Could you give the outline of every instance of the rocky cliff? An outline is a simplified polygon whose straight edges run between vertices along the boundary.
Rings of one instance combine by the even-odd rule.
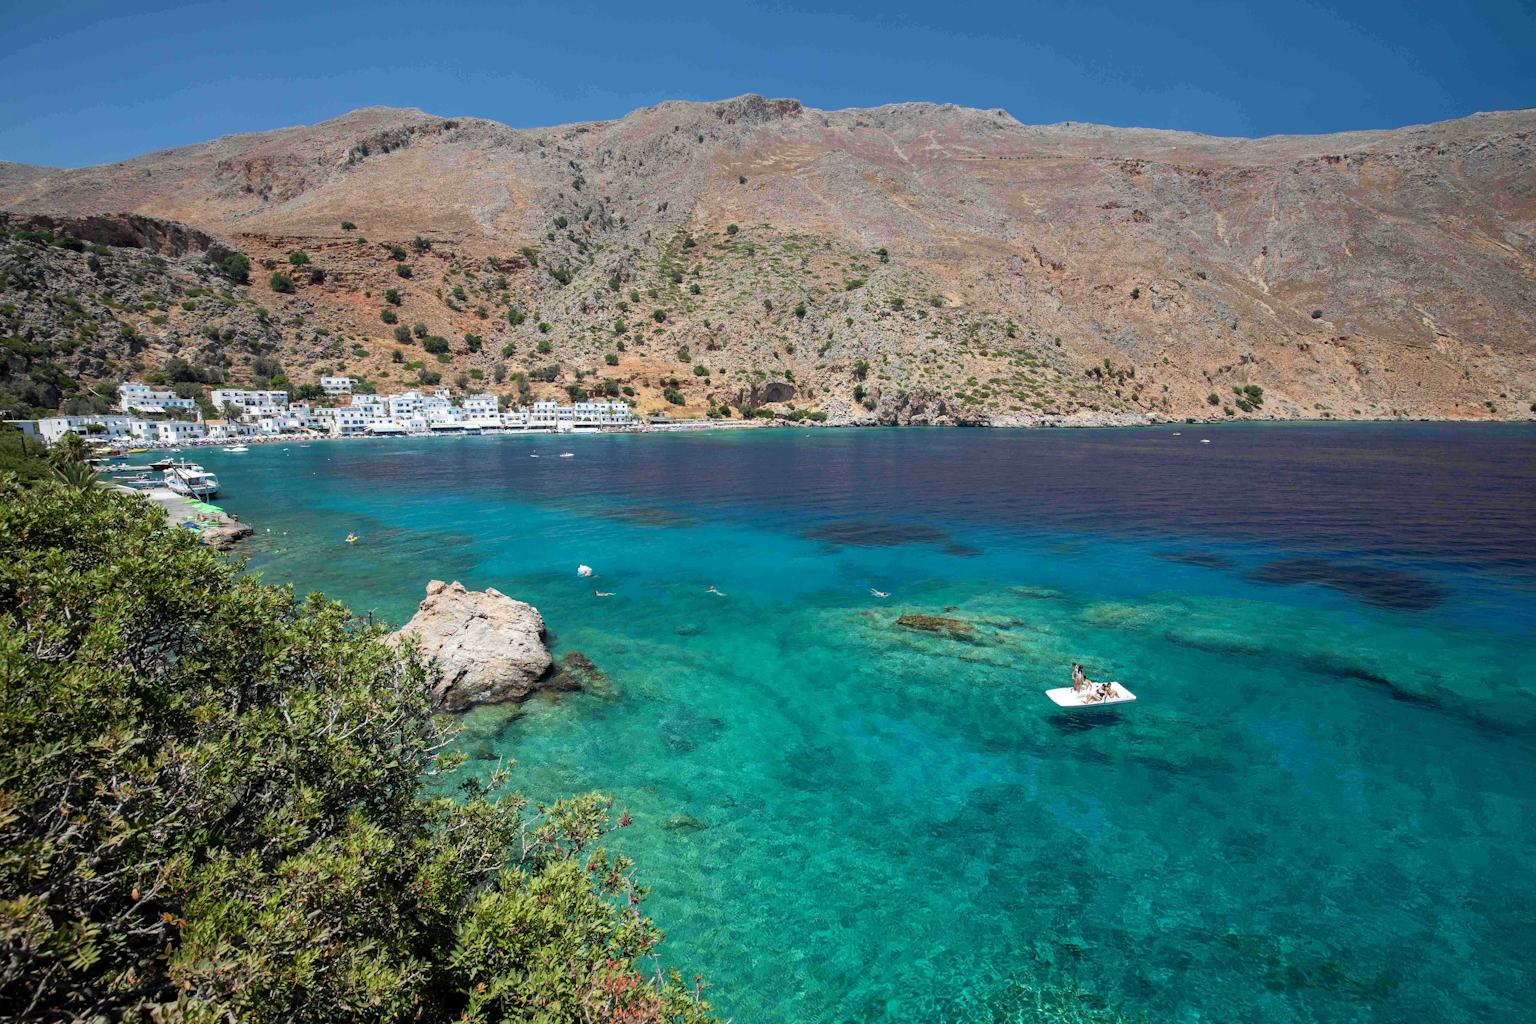
[[[1055,417],[1522,417],[1536,398],[1536,111],[1497,113],[1399,130],[1250,140],[1082,125],[1025,126],[1004,112],[920,104],[828,112],[750,95],[718,103],[665,103],[614,121],[522,130],[489,121],[372,107],[317,125],[225,138],[106,166],[69,170],[0,165],[0,207],[67,219],[120,213],[179,221],[251,256],[251,285],[231,292],[276,323],[276,357],[294,381],[341,370],[391,388],[431,379],[520,395],[604,391],[684,414],[756,406],[826,412],[833,421],[1016,423]],[[134,310],[114,288],[119,314],[147,343],[127,364],[148,373],[210,326],[197,309]],[[243,352],[245,327],[235,323],[225,345]],[[31,322],[13,315],[5,327],[25,338]],[[447,352],[424,353],[422,338],[444,338]],[[246,359],[231,359],[228,373],[253,377]]]

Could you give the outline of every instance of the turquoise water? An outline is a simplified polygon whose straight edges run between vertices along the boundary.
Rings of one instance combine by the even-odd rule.
[[[498,588],[543,610],[556,654],[579,649],[606,673],[603,687],[469,714],[462,743],[480,767],[515,757],[515,785],[536,798],[595,788],[612,794],[636,816],[616,843],[637,860],[672,961],[705,974],[718,1010],[740,1022],[1070,1019],[1079,1008],[1175,1021],[1522,1021],[1536,998],[1530,962],[1536,951],[1536,667],[1536,432],[1410,425],[1059,432],[767,431],[682,437],[477,438],[324,443],[199,456],[225,480],[223,505],[257,526],[252,567],[400,623],[433,577]],[[1040,691],[1064,683],[1071,660],[1138,693],[1134,707],[1090,722],[1055,712]],[[906,612],[948,615],[972,624],[966,640],[896,626]]]

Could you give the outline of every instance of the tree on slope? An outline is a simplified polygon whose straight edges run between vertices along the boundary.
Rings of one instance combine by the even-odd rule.
[[[538,809],[496,793],[504,778],[467,779],[452,794],[443,779],[462,764],[445,723],[431,714],[426,671],[413,651],[396,651],[334,603],[262,583],[175,530],[139,497],[42,481],[26,486],[0,478],[0,816],[0,1018],[47,1022],[79,1019],[213,1021],[706,1021],[709,1008],[673,974],[656,968],[657,929],[641,915],[629,864],[600,845],[612,824],[609,801],[590,794]]]

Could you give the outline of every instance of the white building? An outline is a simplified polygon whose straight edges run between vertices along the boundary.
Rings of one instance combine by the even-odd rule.
[[[154,439],[158,441],[178,444],[206,436],[205,425],[200,422],[193,422],[168,420],[154,422]]]
[[[420,392],[413,390],[406,392],[390,395],[385,398],[387,409],[387,416],[391,419],[402,422],[410,419],[415,416],[419,409],[422,399]]]
[[[461,403],[462,417],[467,428],[474,429],[499,429],[503,426],[497,397],[493,394],[486,393],[466,396]]]
[[[459,407],[449,402],[431,404],[424,409],[423,415],[428,431],[440,432],[461,431],[466,428],[466,423]]]
[[[73,432],[83,438],[95,437],[114,440],[148,436],[150,424],[140,419],[123,416],[88,415],[49,417],[36,422],[36,435],[49,444],[55,443],[66,433]]]
[[[258,424],[239,420],[212,420],[205,423],[208,438],[219,439],[231,439],[255,436],[262,431]]]
[[[353,378],[346,376],[321,376],[320,381],[321,386],[326,395],[350,395],[355,382]]]
[[[170,391],[156,390],[141,382],[129,382],[119,385],[119,409],[125,412],[137,411],[154,413],[180,410],[185,411],[193,411],[196,407],[196,400],[180,398]]]
[[[557,429],[561,406],[555,401],[546,400],[534,402],[528,416],[528,427],[535,430],[542,429],[553,430]]]
[[[573,425],[578,428],[603,428],[627,426],[633,421],[628,404],[618,401],[599,400],[576,403],[572,408]]]
[[[289,403],[289,395],[287,391],[260,390],[218,389],[211,392],[211,400],[216,409],[221,411],[227,406],[232,405],[241,409],[240,418],[254,420],[281,415],[287,410]]]
[[[368,433],[370,427],[382,420],[377,409],[365,406],[347,406],[332,409],[318,410],[329,422],[329,431],[334,436],[356,436]]]
[[[296,433],[307,429],[309,425],[307,413],[290,412],[264,417],[259,420],[258,427],[262,433],[271,435],[290,433]]]

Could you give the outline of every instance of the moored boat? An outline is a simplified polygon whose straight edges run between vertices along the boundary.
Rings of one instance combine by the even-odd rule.
[[[219,490],[219,482],[216,476],[194,463],[183,461],[166,469],[163,478],[166,487],[175,493],[185,496],[204,499],[216,496]]]

